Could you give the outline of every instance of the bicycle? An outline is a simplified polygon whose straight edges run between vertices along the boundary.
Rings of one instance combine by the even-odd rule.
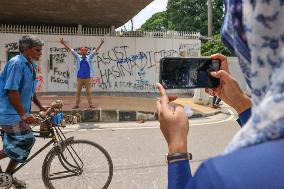
[[[46,114],[41,112],[36,116],[40,121],[36,126],[40,125],[41,127],[40,131],[33,131],[36,137],[50,138],[50,141],[48,142],[14,170],[11,175],[2,171],[0,174],[0,188],[10,188],[12,185],[12,175],[18,171],[40,153],[53,143],[53,148],[47,153],[42,166],[42,179],[46,188],[53,189],[59,189],[66,188],[70,189],[75,188],[95,188],[106,189],[111,182],[113,174],[113,165],[111,157],[103,147],[94,142],[86,140],[75,140],[74,136],[67,138],[61,129],[64,128],[64,121],[71,122],[70,116],[64,116],[62,112],[62,101],[58,101],[51,103],[50,107]]]

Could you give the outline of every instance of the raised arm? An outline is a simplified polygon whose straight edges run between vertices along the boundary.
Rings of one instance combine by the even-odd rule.
[[[101,43],[99,45],[96,49],[96,51],[95,49],[96,53],[98,52],[102,45],[103,45],[104,41],[105,40],[101,39]]]
[[[63,39],[62,37],[60,40],[60,43],[69,51],[67,52],[71,51],[71,48],[67,45]]]
[[[183,157],[178,158],[178,156],[187,154],[187,137],[189,129],[189,125],[187,116],[183,108],[179,105],[170,103],[170,100],[166,93],[166,92],[162,85],[158,83],[157,87],[160,93],[161,98],[156,102],[157,111],[160,124],[160,128],[168,145],[168,157],[177,158],[170,161],[168,161],[168,189],[181,189],[185,188],[186,184],[192,177],[192,176],[188,160],[187,158]]]

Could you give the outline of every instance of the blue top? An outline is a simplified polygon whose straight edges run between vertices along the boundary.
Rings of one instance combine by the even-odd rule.
[[[171,189],[284,189],[284,181],[283,177],[284,167],[283,161],[284,157],[283,149],[284,143],[284,138],[278,140],[274,140],[257,145],[239,149],[231,153],[231,154],[219,156],[208,160],[201,164],[194,176],[191,175],[189,164],[187,160],[170,163],[168,169],[169,172],[168,177],[168,188]]]
[[[282,177],[276,174],[284,170],[284,165],[282,161],[284,157],[284,153],[281,154],[282,147],[284,144],[284,139],[281,139],[258,145],[240,149],[228,155],[219,156],[208,160],[202,163],[194,176],[192,176],[189,161],[186,160],[170,163],[168,167],[168,189],[208,189],[212,188],[221,189],[229,188],[227,189],[248,188],[256,189],[267,188],[284,188],[284,180],[280,178],[278,183],[274,182],[275,186],[271,186],[271,180],[275,181],[275,178]],[[251,115],[251,110],[250,108],[240,114],[238,119],[241,126],[246,123]],[[262,178],[261,182],[256,179]],[[252,178],[251,175],[257,176]]]
[[[93,77],[95,75],[93,63],[92,63],[94,56],[95,58],[96,52],[95,50],[90,53],[90,54],[85,57],[87,58],[85,58],[89,66],[90,72],[90,77]],[[78,76],[78,72],[79,72],[81,66],[81,62],[83,59],[83,57],[75,51],[73,50],[75,49],[71,49],[71,52],[74,57],[76,61],[76,67],[75,72],[77,77]]]
[[[90,78],[90,68],[88,62],[87,63],[86,59],[82,59],[80,62],[80,68],[77,74],[78,79],[79,78],[86,79],[86,78]]]
[[[15,124],[20,121],[20,117],[17,112],[8,99],[8,90],[16,90],[19,92],[21,100],[25,113],[31,113],[31,105],[33,96],[35,91],[35,87],[37,83],[36,76],[36,64],[32,64],[33,68],[32,69],[31,65],[23,55],[23,53],[12,58],[8,62],[5,66],[3,71],[0,76],[0,100],[1,104],[0,109],[0,125],[10,125]]]
[[[249,108],[240,114],[238,119],[236,120],[241,127],[247,122],[251,115],[251,108]]]

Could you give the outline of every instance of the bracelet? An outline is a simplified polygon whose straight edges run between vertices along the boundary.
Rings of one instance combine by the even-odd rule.
[[[176,153],[172,154],[167,154],[166,157],[166,162],[168,163],[172,163],[177,161],[186,160],[191,160],[192,158],[192,154],[190,153]]]

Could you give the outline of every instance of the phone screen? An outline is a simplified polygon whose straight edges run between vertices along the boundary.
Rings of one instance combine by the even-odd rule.
[[[218,71],[220,68],[220,60],[213,60],[209,58],[181,58],[167,57],[169,58],[164,58],[160,60],[160,83],[167,89],[174,89],[197,88],[216,88],[219,84],[219,79],[211,77],[209,73],[212,71]]]

